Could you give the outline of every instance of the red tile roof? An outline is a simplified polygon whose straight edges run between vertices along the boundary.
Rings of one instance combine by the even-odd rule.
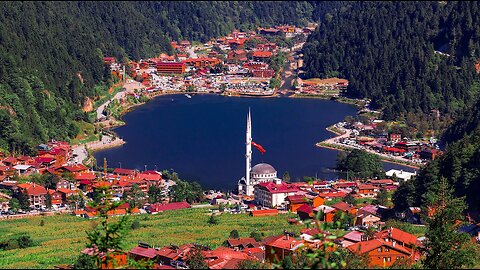
[[[344,239],[354,242],[358,242],[362,241],[362,237],[364,234],[363,232],[355,231],[351,231],[343,236]]]
[[[241,246],[246,247],[249,245],[254,246],[252,247],[258,246],[258,245],[257,241],[253,238],[228,238],[227,241],[230,247],[237,247]]]
[[[257,185],[261,187],[264,189],[273,194],[280,193],[287,193],[299,191],[299,189],[297,186],[290,184],[289,184],[282,182],[281,184],[277,184],[273,182],[263,182],[265,183],[260,183]]]
[[[306,203],[308,199],[305,196],[301,195],[291,195],[293,196],[288,196],[287,195],[286,200],[290,201],[291,204],[295,204]],[[297,184],[296,186],[298,186]]]
[[[346,203],[342,201],[337,203],[336,203],[330,206],[336,209],[341,210],[346,212],[350,211],[353,207],[352,207]]]
[[[66,195],[71,194],[78,193],[76,192],[78,191],[64,188],[58,188],[57,191],[61,193],[68,194]]]
[[[75,180],[95,180],[96,178],[96,174],[93,172],[77,172],[73,174],[75,175],[74,176]]]
[[[297,213],[301,212],[309,214],[309,215],[313,213],[313,207],[309,206],[311,205],[304,204],[297,209]]]
[[[379,239],[374,239],[372,240],[359,242],[351,245],[346,248],[351,251],[351,252],[363,254],[378,248],[382,246],[386,246],[392,249],[394,249],[409,256],[411,255],[411,252],[409,251],[405,248],[398,244],[393,245],[393,242],[387,242],[383,240]]]
[[[323,198],[328,198],[345,197],[346,195],[346,193],[344,192],[327,192],[325,193],[320,193],[319,196]]]
[[[115,174],[126,175],[133,175],[135,174],[135,170],[119,168],[115,168],[117,169],[114,169],[113,173]]]
[[[257,51],[253,52],[253,57],[265,58],[269,58],[273,55],[272,52],[268,51]]]
[[[359,184],[358,187],[359,190],[373,190],[376,188],[372,185],[366,184]]]
[[[88,170],[88,167],[85,166],[81,164],[74,164],[76,165],[63,166],[63,168],[71,172],[76,172]]]
[[[146,248],[138,246],[133,248],[129,251],[129,254],[151,259],[155,258],[157,255],[157,251],[153,248]]]
[[[172,210],[177,210],[182,209],[191,208],[190,204],[189,204],[186,202],[176,202],[172,203],[164,204],[156,203],[149,206],[149,210],[152,212],[158,212]]]
[[[43,186],[33,183],[23,183],[25,184],[21,184],[17,185],[18,187],[26,190],[28,194],[28,195],[32,195],[36,196],[45,195],[47,194],[47,190]]]
[[[250,212],[251,215],[254,216],[263,216],[278,215],[279,211],[276,209],[265,209],[263,210],[255,210]]]
[[[287,236],[282,236],[282,237],[274,239],[271,241],[264,244],[266,245],[279,248],[281,249],[290,250],[294,250],[298,247],[304,243],[304,241],[303,240],[299,240],[293,237]]]
[[[377,238],[386,239],[392,239],[406,244],[419,246],[423,246],[421,242],[417,239],[417,237],[409,233],[403,231],[397,228],[391,227],[387,229],[379,232],[376,235]]]

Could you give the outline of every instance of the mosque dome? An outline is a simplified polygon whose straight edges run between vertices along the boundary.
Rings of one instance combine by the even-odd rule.
[[[252,174],[259,175],[264,174],[262,175],[269,174],[276,174],[277,171],[270,165],[266,163],[262,163],[258,164],[253,167],[252,166],[251,172]]]

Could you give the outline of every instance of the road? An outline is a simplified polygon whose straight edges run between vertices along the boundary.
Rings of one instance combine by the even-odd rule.
[[[409,166],[417,167],[423,164],[422,163],[414,162],[413,162],[406,159],[401,156],[396,156],[377,152],[371,149],[367,149],[367,148],[356,145],[349,145],[338,142],[342,139],[350,137],[351,131],[350,129],[338,128],[341,130],[347,133],[340,135],[328,139],[323,141],[322,143],[325,143],[339,146],[352,149],[360,149],[379,156],[385,160],[393,159],[394,160],[402,162],[407,162],[411,165],[406,165]],[[319,143],[316,145],[321,147]]]
[[[126,93],[126,90],[122,90],[116,94],[115,95],[112,99],[107,101],[103,104],[98,107],[96,111],[97,113],[97,119],[101,119],[102,118],[106,116],[103,113],[104,109],[109,105],[112,100],[118,100],[124,97]]]

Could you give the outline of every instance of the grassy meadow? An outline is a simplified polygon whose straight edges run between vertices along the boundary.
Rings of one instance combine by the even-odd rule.
[[[143,214],[130,216],[129,223],[136,219],[140,221],[140,228],[133,230],[129,230],[124,243],[124,250],[128,250],[137,245],[138,241],[146,242],[155,246],[162,246],[170,244],[180,244],[192,242],[208,245],[213,248],[218,247],[229,235],[230,231],[236,229],[242,237],[247,237],[255,229],[267,236],[282,233],[284,229],[291,231],[299,232],[306,225],[290,225],[287,221],[287,215],[283,215],[267,217],[251,217],[246,214],[230,214],[226,213],[218,216],[219,225],[208,225],[208,209],[185,209],[176,211],[169,211],[153,215]],[[4,241],[19,233],[29,233],[36,246],[23,249],[0,251],[0,268],[51,268],[55,265],[62,264],[71,264],[85,247],[87,242],[85,231],[91,229],[99,220],[89,220],[78,217],[66,215],[58,215],[46,217],[34,217],[12,220],[0,220],[0,241]],[[43,218],[45,226],[39,226]]]

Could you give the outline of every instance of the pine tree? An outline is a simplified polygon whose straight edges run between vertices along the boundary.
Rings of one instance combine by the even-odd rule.
[[[48,191],[47,194],[45,198],[45,205],[47,209],[51,209],[52,207],[52,197],[50,193]]]
[[[456,198],[452,195],[452,191],[446,179],[442,177],[439,182],[435,183],[426,196],[427,204],[427,211],[434,214],[426,220],[428,220],[428,228],[426,234],[428,241],[426,246],[428,250],[424,265],[427,269],[446,269],[469,268],[473,267],[480,256],[478,248],[471,242],[468,234],[456,232],[460,225],[458,221],[463,220],[463,212],[466,208],[464,197]]]
[[[235,229],[231,231],[229,237],[230,238],[239,238],[239,234],[237,230]]]
[[[97,209],[99,213],[99,217],[102,219],[101,223],[92,230],[86,232],[89,242],[87,246],[95,249],[95,256],[97,267],[101,267],[103,264],[108,266],[111,259],[110,256],[105,256],[103,260],[99,254],[109,254],[112,250],[117,251],[121,251],[126,231],[128,215],[124,215],[116,222],[112,222],[107,212],[114,210],[124,202],[113,202],[111,191],[108,187],[101,187],[99,190],[99,202]],[[115,260],[112,264],[116,264]]]
[[[17,198],[19,202],[20,208],[24,211],[29,211],[30,209],[30,202],[29,197],[27,192],[19,191]]]

